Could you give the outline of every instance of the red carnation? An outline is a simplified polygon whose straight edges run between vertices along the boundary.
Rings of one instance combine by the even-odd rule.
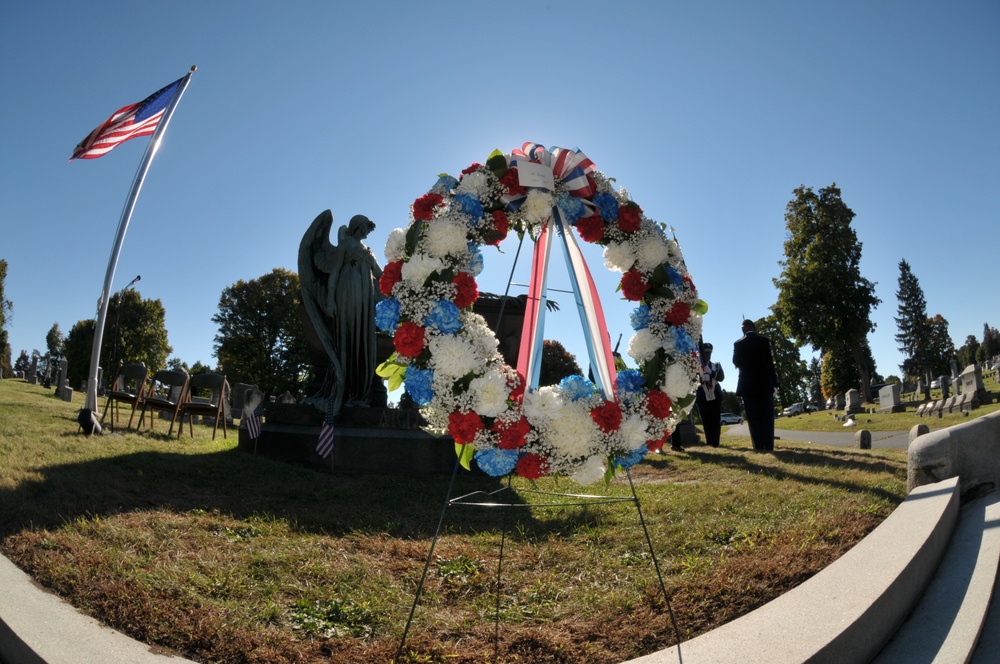
[[[470,306],[475,302],[478,297],[479,293],[477,284],[474,278],[468,272],[460,272],[453,278],[453,282],[456,288],[456,294],[454,300],[454,304],[460,308],[465,308]]]
[[[680,326],[688,322],[691,314],[691,310],[689,305],[683,302],[678,300],[673,305],[670,311],[666,314],[666,321],[675,326]]]
[[[496,210],[492,212],[494,227],[499,236],[491,244],[497,245],[507,236],[509,229],[509,220],[506,214],[503,210]]]
[[[509,381],[507,386],[511,388],[510,398],[517,403],[522,401],[526,386],[526,382],[523,376],[516,374],[515,381],[512,385]]]
[[[546,475],[549,471],[550,465],[546,457],[532,453],[528,453],[520,457],[515,468],[517,475],[530,479],[538,479]]]
[[[395,284],[400,282],[402,278],[401,272],[403,260],[389,262],[384,268],[380,280],[380,292],[387,297],[391,296],[392,290]]]
[[[641,209],[633,203],[630,203],[619,207],[618,216],[618,223],[619,227],[623,232],[630,233],[638,231],[641,223]]]
[[[404,357],[417,357],[423,351],[425,344],[425,332],[424,328],[410,321],[405,321],[397,329],[394,336],[394,345],[397,352]]]
[[[415,220],[421,220],[428,221],[432,219],[435,208],[443,203],[443,198],[440,194],[434,193],[427,193],[416,200],[413,205],[413,215]]]
[[[606,225],[598,213],[588,217],[582,218],[577,221],[576,226],[581,238],[585,241],[593,243],[600,242],[604,237]]]
[[[517,168],[510,168],[500,180],[501,184],[510,196],[520,196],[525,194],[526,192],[525,188],[520,185]]]
[[[472,442],[478,432],[484,429],[484,425],[481,418],[477,413],[469,411],[454,411],[449,416],[449,422],[448,431],[456,443],[463,444],[467,444]]]
[[[664,445],[671,435],[667,432],[661,439],[657,440],[647,440],[646,445],[648,450],[655,453],[661,451]]]
[[[617,403],[606,400],[603,405],[596,407],[591,410],[591,418],[605,434],[609,434],[614,432],[620,427],[622,420],[622,413],[620,407]]]
[[[481,167],[481,164],[475,162],[461,172],[463,175],[468,174],[474,172]]]
[[[647,402],[646,404],[647,410],[654,418],[661,419],[665,419],[671,415],[672,409],[672,402],[669,396],[659,389],[653,389],[647,395]]]
[[[497,447],[504,449],[515,449],[522,446],[527,442],[526,437],[530,430],[530,424],[523,416],[517,421],[509,423],[499,419],[495,421],[491,430],[498,434],[499,440]]]
[[[627,300],[634,301],[641,301],[649,289],[649,286],[641,272],[633,268],[626,272],[621,279],[621,289],[624,296]]]

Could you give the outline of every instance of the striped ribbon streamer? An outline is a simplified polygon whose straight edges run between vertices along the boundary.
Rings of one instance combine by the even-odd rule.
[[[523,323],[517,372],[526,379],[527,389],[536,390],[539,383],[543,342],[544,321],[546,312],[548,263],[550,258],[553,221],[550,220],[543,228],[535,243],[526,309]]]

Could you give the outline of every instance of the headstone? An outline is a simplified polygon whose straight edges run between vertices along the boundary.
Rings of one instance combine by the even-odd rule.
[[[861,411],[861,403],[859,391],[853,388],[846,393],[844,408],[845,414],[853,414]]]
[[[949,413],[957,411],[956,406],[958,399],[957,395],[953,395],[943,400],[942,411]]]
[[[942,399],[949,397],[949,387],[948,376],[944,375],[938,376],[939,387],[941,391],[941,395]]]
[[[57,375],[56,394],[65,401],[71,401],[72,390],[69,386],[67,378],[68,372],[68,360],[64,358],[60,360]],[[67,391],[71,394],[68,400],[63,391]]]
[[[878,412],[883,413],[890,413],[903,412],[906,408],[900,404],[900,392],[898,384],[887,384],[879,390],[879,407]]]
[[[913,443],[919,436],[927,434],[930,430],[927,424],[918,424],[913,426],[910,430],[908,440],[909,443]]]
[[[970,395],[971,402],[969,405],[970,409],[974,409],[983,404],[989,404],[991,401],[990,393],[985,390],[982,378],[981,368],[976,364],[971,364],[964,369],[961,375],[962,391]]]
[[[31,365],[30,365],[27,376],[27,383],[34,385],[38,383],[38,359],[37,355],[32,357]]]
[[[277,399],[277,403],[286,404],[293,404],[298,403],[296,399],[288,390]]]
[[[855,433],[855,442],[859,449],[871,449],[871,432],[865,429],[861,429]]]
[[[232,400],[231,413],[232,417],[242,419],[244,407],[248,393],[253,386],[242,383],[236,383],[232,391]]]

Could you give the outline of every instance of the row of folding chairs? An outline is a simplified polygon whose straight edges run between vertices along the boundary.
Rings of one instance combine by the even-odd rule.
[[[131,414],[126,428],[131,428],[135,414],[139,412],[140,418],[137,429],[141,429],[149,410],[150,429],[153,429],[154,415],[157,411],[169,413],[171,417],[168,437],[179,419],[178,439],[182,433],[184,418],[188,420],[190,433],[193,438],[193,415],[214,417],[213,441],[221,421],[224,437],[227,437],[227,425],[224,406],[229,386],[223,373],[204,373],[191,376],[183,369],[175,370],[164,369],[156,372],[150,380],[148,369],[143,364],[124,364],[120,368],[109,392],[101,419],[102,423],[110,410],[112,429],[118,419],[120,406],[124,404],[131,406]],[[207,400],[195,400],[194,393],[207,390],[211,394]]]

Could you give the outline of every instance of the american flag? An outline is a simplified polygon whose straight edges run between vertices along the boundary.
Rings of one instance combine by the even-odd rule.
[[[264,411],[264,404],[262,400],[247,418],[246,423],[246,428],[251,439],[255,440],[260,436],[261,430],[261,421]]]
[[[333,407],[334,399],[330,397],[324,420],[320,430],[316,451],[324,459],[328,457],[332,451],[334,443],[334,414]]]
[[[179,85],[184,79],[182,78],[154,93],[141,102],[126,106],[118,110],[107,120],[90,133],[75,149],[70,160],[78,158],[85,159],[99,158],[124,141],[137,137],[152,135]]]

